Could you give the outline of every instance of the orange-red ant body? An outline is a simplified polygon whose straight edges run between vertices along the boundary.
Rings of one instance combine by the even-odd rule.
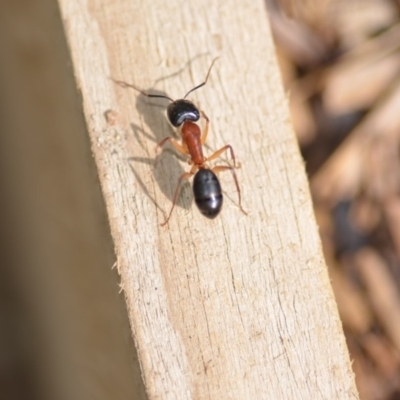
[[[177,151],[189,157],[188,163],[193,166],[190,171],[182,174],[179,179],[175,192],[172,206],[169,214],[162,226],[167,225],[178,198],[182,181],[189,178],[194,175],[193,191],[196,204],[202,214],[211,219],[215,218],[220,213],[223,203],[223,199],[221,187],[218,179],[216,173],[227,170],[231,170],[238,193],[239,205],[242,212],[246,214],[241,205],[241,194],[236,174],[234,168],[237,168],[234,152],[230,145],[226,145],[214,153],[209,157],[204,157],[202,147],[207,138],[209,126],[209,119],[203,111],[199,111],[195,104],[185,99],[189,94],[206,84],[211,70],[216,59],[214,59],[208,71],[204,82],[190,90],[182,99],[174,100],[167,96],[148,94],[135,86],[122,81],[114,81],[124,87],[132,88],[139,92],[146,97],[164,98],[172,101],[167,110],[168,121],[181,133],[182,142],[180,143],[172,137],[167,137],[157,144],[157,150],[163,146],[169,141]],[[215,159],[229,149],[233,163],[233,167],[229,165],[225,166],[216,166],[211,169],[207,164],[208,161]],[[206,122],[203,133],[196,122],[200,119],[200,116],[204,118]]]

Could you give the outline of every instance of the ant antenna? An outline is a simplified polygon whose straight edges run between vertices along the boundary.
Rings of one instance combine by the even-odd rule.
[[[174,102],[175,100],[165,95],[148,94],[139,88],[132,84],[127,83],[127,82],[116,80],[112,78],[111,78],[114,82],[124,88],[131,88],[137,91],[143,95],[147,97],[154,98],[162,98],[170,100],[168,101]],[[206,77],[204,82],[193,88],[188,92],[186,94],[183,98],[184,99],[192,92],[198,89],[206,84],[210,74],[212,68],[215,62],[219,57],[216,57],[212,62],[207,73]]]
[[[147,97],[154,98],[164,98],[169,100],[172,102],[174,102],[174,100],[169,97],[165,95],[163,95],[149,94],[143,91],[134,85],[132,84],[128,84],[128,83],[123,81],[115,80],[112,78],[111,78],[114,82],[124,88],[131,88],[137,91],[143,95]]]
[[[219,57],[215,57],[210,66],[206,76],[205,81],[192,89],[188,92],[186,94],[183,98],[184,99],[192,92],[198,89],[206,84],[212,68],[215,62]]]

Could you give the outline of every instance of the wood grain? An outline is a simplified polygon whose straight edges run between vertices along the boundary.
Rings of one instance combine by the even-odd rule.
[[[300,398],[351,399],[357,398],[347,350],[322,253],[303,165],[291,126],[286,97],[282,88],[266,13],[262,1],[234,2],[186,1],[59,0],[78,85],[82,94],[83,108],[100,177],[132,329],[149,399],[296,399]],[[172,133],[164,115],[165,101],[143,99],[138,93],[117,87],[110,78],[119,79],[177,98],[202,81],[214,56],[219,56],[207,86],[189,96],[210,116],[211,128],[206,149],[207,154],[227,143],[232,145],[242,166],[238,173],[243,195],[243,207],[250,213],[247,217],[239,211],[233,180],[229,173],[220,174],[225,194],[225,205],[220,217],[212,221],[203,218],[193,204],[189,186],[185,187],[168,227],[160,227],[170,206],[177,179],[189,166],[171,151],[165,150],[155,165],[155,143]]]

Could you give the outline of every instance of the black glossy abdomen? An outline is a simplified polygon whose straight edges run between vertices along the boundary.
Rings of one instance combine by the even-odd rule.
[[[193,191],[196,204],[202,214],[208,218],[213,219],[220,213],[223,202],[223,197],[221,187],[217,177],[210,169],[200,169],[195,175],[193,183]]]

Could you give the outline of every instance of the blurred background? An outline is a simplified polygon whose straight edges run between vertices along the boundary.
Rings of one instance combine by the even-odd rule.
[[[362,400],[400,399],[400,158],[400,0],[334,0],[276,1],[266,0],[285,87],[289,100],[294,127],[305,162],[324,250],[352,361],[358,389]]]
[[[124,297],[120,290],[114,250],[104,204],[82,111],[82,99],[76,85],[57,0],[8,0],[0,2],[0,274],[0,400],[95,400],[145,398],[139,367],[129,325]]]

